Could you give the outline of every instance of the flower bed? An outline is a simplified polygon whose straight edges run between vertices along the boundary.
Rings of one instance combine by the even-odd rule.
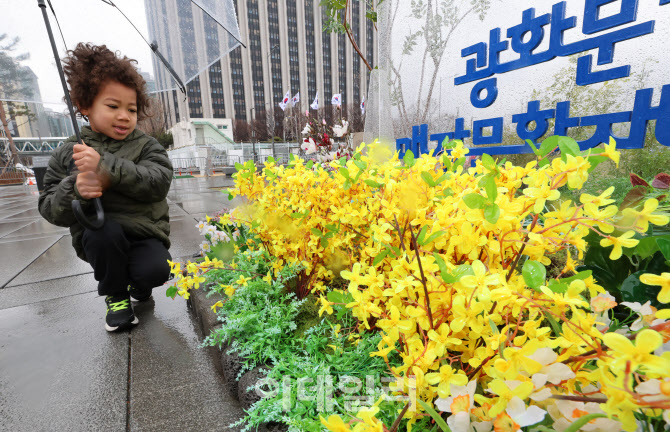
[[[249,410],[248,425],[279,418],[294,430],[450,430],[504,431],[530,427],[541,430],[634,430],[639,427],[659,429],[670,421],[670,355],[665,346],[670,338],[670,274],[668,245],[648,227],[668,225],[667,197],[644,198],[622,212],[611,204],[607,192],[599,196],[582,195],[579,203],[562,200],[559,188],[581,189],[594,165],[619,158],[612,141],[599,153],[581,154],[574,140],[552,136],[537,150],[538,161],[520,168],[484,155],[474,168],[464,168],[466,151],[460,143],[447,144],[450,155],[428,155],[416,160],[409,151],[401,161],[379,144],[324,166],[295,159],[285,168],[268,163],[260,174],[251,162],[239,168],[233,195],[244,195],[250,203],[221,218],[219,224],[241,223],[249,227],[248,250],[231,264],[209,258],[203,263],[190,265],[188,277],[178,279],[175,290],[184,295],[204,279],[215,283],[229,300],[220,303],[224,330],[209,339],[215,345],[245,334],[235,349],[248,360],[247,368],[268,363],[268,379],[277,386]],[[648,287],[661,286],[654,293],[655,307],[621,303],[593,277],[609,261],[632,255],[653,236],[653,248],[637,278]],[[598,248],[608,250],[604,260],[570,276],[571,261],[557,278],[546,278],[546,267],[553,255],[566,250],[581,259]],[[295,319],[318,295],[320,321],[312,319],[309,330],[298,333]],[[364,394],[349,393],[345,380],[333,380],[349,372],[361,383],[365,371],[373,377]],[[552,160],[547,157],[557,146],[563,155]],[[363,370],[354,370],[351,365],[372,360]],[[346,359],[344,369],[332,370],[341,357]],[[384,392],[383,378],[395,380]],[[292,385],[303,379],[302,393]]]

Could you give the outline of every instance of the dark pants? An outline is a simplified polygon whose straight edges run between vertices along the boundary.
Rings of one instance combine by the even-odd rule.
[[[117,222],[107,220],[102,229],[95,231],[86,229],[83,234],[82,243],[87,259],[94,269],[94,276],[98,283],[98,292],[100,296],[127,294],[128,284],[139,289],[146,289],[160,286],[168,280],[170,273],[170,268],[167,262],[172,257],[161,241],[153,238],[140,240],[129,238]]]

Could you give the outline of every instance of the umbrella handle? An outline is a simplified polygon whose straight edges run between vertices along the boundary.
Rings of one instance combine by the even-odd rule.
[[[96,218],[93,220],[89,220],[87,216],[84,213],[81,204],[79,200],[73,200],[71,204],[74,215],[77,220],[81,225],[90,230],[98,230],[102,228],[105,222],[104,212],[102,206],[100,198],[96,198],[93,200],[96,213]]]

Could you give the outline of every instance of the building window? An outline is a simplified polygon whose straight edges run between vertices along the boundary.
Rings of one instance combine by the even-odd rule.
[[[316,64],[315,41],[314,5],[314,0],[305,0],[305,16],[306,56],[308,88],[308,101],[310,101],[316,96]]]
[[[247,0],[249,39],[250,44],[248,51],[250,55],[252,74],[252,80],[254,100],[254,106],[257,113],[264,110],[265,106],[263,66],[263,61],[261,47],[260,26],[259,19],[258,0]]]
[[[300,89],[299,62],[299,45],[297,27],[297,9],[296,0],[287,0],[287,22],[288,38],[289,54],[290,76],[290,85],[292,94],[295,95]]]
[[[346,99],[347,87],[346,52],[346,36],[343,34],[338,34],[338,64],[339,86],[337,93],[341,93],[341,102],[343,106],[348,102]]]
[[[330,103],[333,94],[332,83],[331,60],[331,34],[328,32],[322,32],[322,41],[323,67],[324,75],[323,73],[324,85],[324,105]],[[322,22],[325,23],[328,18],[325,8],[322,8]]]
[[[239,46],[231,51],[229,56],[230,58],[231,78],[232,84],[235,119],[246,120],[246,108],[243,71],[242,67],[241,46]],[[238,14],[237,0],[234,0],[236,14]]]
[[[223,97],[223,88],[221,76],[221,62],[218,61],[210,67],[209,71],[211,95],[212,107],[212,116],[215,118],[225,118],[225,107]]]

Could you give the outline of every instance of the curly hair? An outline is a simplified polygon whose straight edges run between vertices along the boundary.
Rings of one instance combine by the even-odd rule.
[[[79,43],[74,50],[68,50],[68,55],[63,61],[63,67],[70,89],[70,96],[78,112],[82,109],[87,109],[91,107],[94,100],[104,83],[110,80],[116,81],[136,91],[137,97],[137,108],[138,122],[150,116],[150,100],[146,90],[146,83],[135,67],[137,61],[111,51],[104,45],[97,46],[89,43]]]

